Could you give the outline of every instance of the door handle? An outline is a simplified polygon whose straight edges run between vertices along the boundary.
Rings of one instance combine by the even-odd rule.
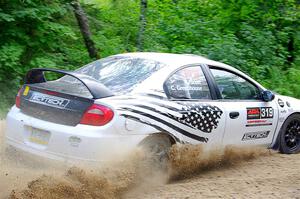
[[[230,112],[229,115],[231,119],[235,119],[238,118],[239,114],[239,112]]]

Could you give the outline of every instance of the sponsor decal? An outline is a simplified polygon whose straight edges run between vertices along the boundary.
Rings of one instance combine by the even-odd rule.
[[[41,104],[58,108],[64,108],[69,104],[70,100],[58,97],[52,96],[47,95],[38,93],[34,93],[29,100],[29,101]]]
[[[249,124],[256,123],[265,123],[268,121],[266,120],[251,120],[246,122]]]
[[[265,126],[272,125],[272,122],[268,122],[268,120],[264,120],[266,119],[262,120],[251,120],[247,121],[247,123],[246,127],[261,126]]]
[[[257,123],[253,124],[247,124],[246,127],[250,127],[259,126],[269,126],[273,124],[271,123]]]
[[[291,106],[289,102],[287,100],[286,104],[289,108]]]
[[[280,113],[283,114],[287,113],[287,110],[281,110]]]
[[[274,118],[273,117],[273,108],[271,107],[256,107],[252,108],[247,108],[247,120],[260,119]]]
[[[26,86],[23,92],[23,95],[26,96],[27,96],[30,90],[30,87],[28,86]]]
[[[280,107],[284,107],[284,102],[280,99],[278,99],[278,103]]]
[[[242,139],[242,141],[252,140],[259,139],[267,138],[270,132],[271,131],[262,131],[258,132],[253,132],[245,133]]]
[[[247,108],[247,120],[252,119],[260,119],[260,108]]]

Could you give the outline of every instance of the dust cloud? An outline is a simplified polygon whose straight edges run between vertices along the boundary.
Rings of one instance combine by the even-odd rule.
[[[172,147],[170,151],[170,160],[165,170],[147,159],[144,152],[138,149],[134,151],[121,160],[116,160],[97,165],[92,165],[84,164],[75,166],[62,162],[46,160],[16,151],[15,149],[5,146],[4,141],[4,122],[0,122],[0,133],[1,145],[0,156],[1,160],[0,167],[0,198],[24,199],[41,198],[45,199],[56,198],[71,198],[75,199],[84,198],[133,198],[144,192],[148,192],[157,187],[180,180],[188,178],[192,178],[197,175],[213,169],[225,169],[226,167],[237,166],[239,163],[262,156],[271,155],[270,151],[262,148],[246,148],[230,146],[223,149],[218,149],[206,151],[201,145],[178,145]]]
[[[201,173],[207,171],[214,169],[223,169],[227,167],[233,166],[237,166],[241,163],[258,157],[271,155],[274,153],[267,149],[262,147],[255,147],[251,146],[245,147],[232,146],[228,146],[224,148],[217,148],[207,151],[200,145],[182,145],[180,146],[173,146],[170,151],[169,170],[169,181],[173,181],[185,179]]]

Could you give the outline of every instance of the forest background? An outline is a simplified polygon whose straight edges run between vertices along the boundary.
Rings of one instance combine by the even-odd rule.
[[[72,70],[100,58],[119,53],[142,51],[147,51],[177,53],[190,53],[200,55],[229,64],[248,74],[266,87],[278,93],[300,98],[300,0],[294,0],[83,0],[79,1],[61,0],[0,0],[0,110],[2,118],[13,103],[17,92],[21,85],[23,77],[30,68],[42,67]]]

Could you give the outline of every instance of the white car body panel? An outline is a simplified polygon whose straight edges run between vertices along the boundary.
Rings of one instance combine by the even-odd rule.
[[[110,124],[102,127],[96,127],[84,125],[78,125],[74,127],[70,126],[62,125],[40,120],[35,118],[24,115],[20,110],[14,106],[9,113],[6,120],[7,123],[6,136],[8,144],[25,151],[53,159],[68,161],[78,160],[93,161],[97,160],[104,161],[110,160],[111,157],[115,157],[118,155],[122,155],[131,150],[143,139],[146,137],[142,134],[135,135],[127,134],[124,128],[124,120],[119,121],[115,118]],[[30,128],[35,128],[50,132],[51,136],[47,145],[39,144],[30,141]],[[81,140],[75,142],[70,139],[73,138],[78,138]]]
[[[199,65],[204,64],[219,67],[236,73],[250,81],[263,90],[267,90],[250,77],[230,66],[198,56],[155,53],[127,53],[119,56],[146,58],[165,63],[169,66],[162,68],[140,84],[136,86],[134,90],[126,95],[117,96],[95,100],[95,104],[101,104],[112,108],[115,114],[114,118],[109,124],[99,127],[84,125],[68,126],[45,121],[23,114],[21,110],[14,106],[7,115],[7,128],[6,135],[8,143],[13,146],[29,152],[50,158],[69,160],[75,159],[95,161],[104,160],[116,155],[120,155],[135,148],[141,141],[149,135],[163,132],[174,138],[176,142],[196,144],[202,143],[208,146],[224,146],[230,144],[242,145],[247,144],[274,146],[281,127],[285,120],[293,113],[300,113],[300,101],[290,97],[275,95],[275,99],[270,102],[254,101],[203,100],[181,101],[168,100],[163,89],[163,84],[170,74],[182,67],[188,65]],[[265,120],[269,125],[247,127],[247,109],[256,107],[273,107],[273,117]],[[35,128],[51,133],[49,140],[47,144],[38,144],[30,141],[31,132],[30,128]],[[269,132],[266,138],[264,133],[256,135],[260,138],[249,139],[248,133],[265,132]],[[241,113],[237,119],[229,119],[229,113],[235,111]],[[194,111],[194,115],[183,116],[186,109]],[[279,106],[279,99],[284,103],[283,107]],[[194,124],[188,119],[199,121]],[[181,117],[186,117],[183,122]],[[205,126],[203,131],[201,125]],[[201,121],[196,120],[201,117]],[[210,115],[206,116],[208,111]],[[244,141],[245,133],[247,135]]]

